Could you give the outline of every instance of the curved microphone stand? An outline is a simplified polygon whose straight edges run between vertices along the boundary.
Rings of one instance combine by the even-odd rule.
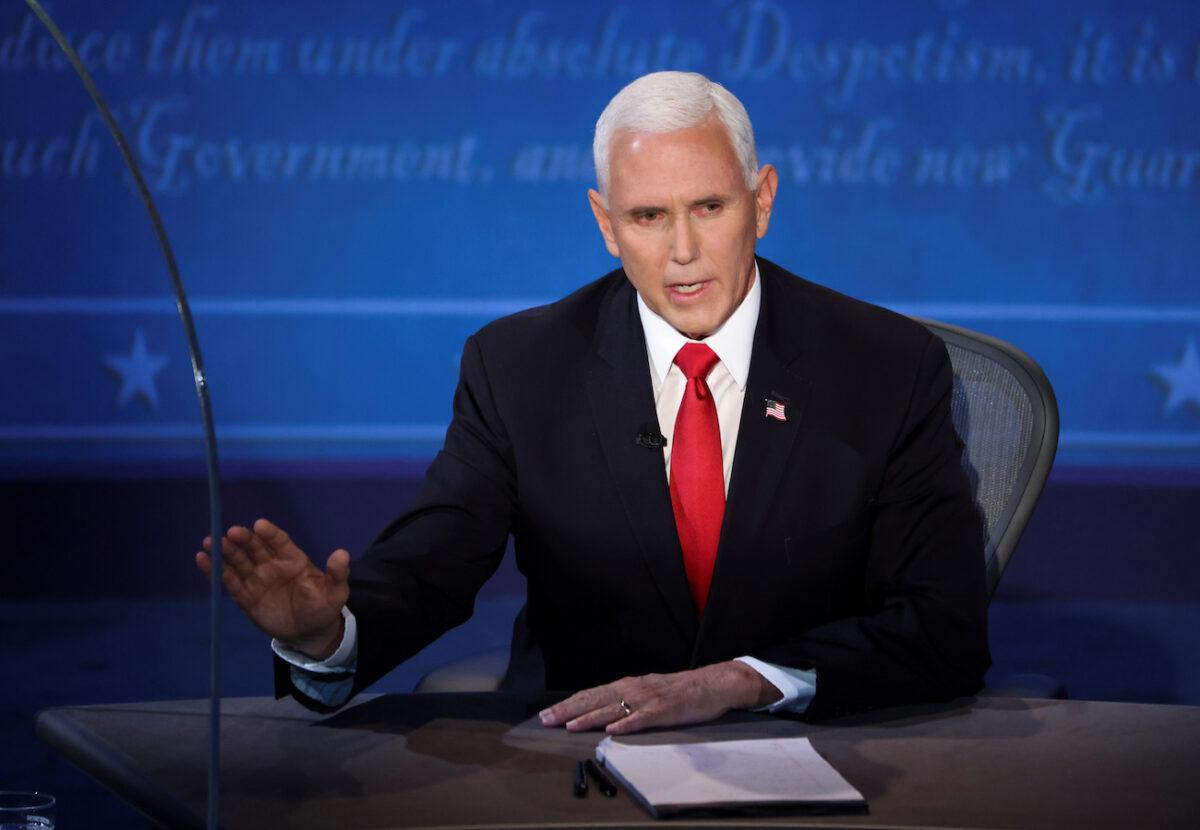
[[[210,704],[207,827],[211,830],[218,828],[219,804],[219,733],[220,711],[219,683],[220,649],[220,591],[222,560],[221,499],[216,440],[208,385],[199,344],[190,309],[173,251],[159,213],[132,153],[107,104],[75,51],[37,0],[24,0],[53,37],[72,65],[94,102],[116,143],[123,159],[132,176],[152,224],[170,276],[177,307],[184,329],[203,421],[210,507],[210,533],[213,540],[210,588]]]

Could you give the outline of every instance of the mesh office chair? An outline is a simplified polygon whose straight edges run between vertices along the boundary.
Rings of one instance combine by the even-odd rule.
[[[915,318],[943,340],[947,347],[954,375],[951,409],[953,423],[964,444],[962,462],[985,525],[986,539],[984,551],[989,595],[993,594],[1040,496],[1056,454],[1059,429],[1057,402],[1048,379],[1032,358],[1010,344],[984,334],[937,321]]]
[[[993,593],[1027,524],[1049,474],[1057,448],[1059,428],[1057,403],[1051,386],[1043,371],[1028,355],[1004,341],[960,327],[926,319],[915,318],[945,342],[954,373],[951,409],[952,419],[964,446],[962,461],[986,529],[984,552],[989,596]],[[508,664],[508,650],[501,648],[468,657],[431,671],[417,683],[416,692],[496,691]],[[1038,675],[1020,675],[1006,679],[1004,688],[989,688],[988,693],[1027,697],[1066,697],[1065,690],[1053,679]]]

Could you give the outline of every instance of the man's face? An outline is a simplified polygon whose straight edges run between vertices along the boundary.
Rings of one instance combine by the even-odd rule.
[[[702,339],[720,328],[742,301],[753,283],[755,241],[766,233],[777,184],[777,175],[769,164],[760,170],[755,191],[748,190],[726,129],[713,115],[702,125],[665,134],[616,132],[610,146],[610,179],[607,207],[598,191],[589,191],[589,200],[609,252],[621,259],[625,272],[648,307],[689,338]]]

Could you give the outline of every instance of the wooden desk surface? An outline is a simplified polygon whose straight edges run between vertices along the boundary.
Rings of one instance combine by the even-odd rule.
[[[1136,704],[979,698],[947,705],[889,710],[818,725],[743,712],[710,725],[625,738],[637,742],[728,739],[775,735],[808,735],[817,749],[869,800],[869,815],[669,819],[666,825],[742,827],[780,824],[806,827],[1105,828],[1200,827],[1200,708]],[[574,760],[590,756],[601,733],[570,734],[541,727],[533,716],[545,702],[498,694],[364,696],[334,716],[317,716],[289,700],[231,699],[224,701],[222,725],[222,825],[227,828],[304,828],[660,826],[623,792],[615,798],[573,798],[570,789]],[[179,701],[51,709],[37,716],[38,736],[136,807],[167,826],[202,826],[206,781],[206,701]]]

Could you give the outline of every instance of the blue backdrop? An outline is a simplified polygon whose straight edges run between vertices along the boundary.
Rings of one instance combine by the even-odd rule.
[[[764,160],[779,166],[782,186],[763,253],[795,271],[852,295],[989,332],[1018,344],[1043,364],[1060,397],[1063,431],[1058,467],[990,612],[994,676],[1034,670],[1060,677],[1075,698],[1200,703],[1200,569],[1194,520],[1200,495],[1200,5],[1194,0],[874,0],[664,0],[651,4],[535,0],[218,2],[53,0],[51,8],[119,114],[165,216],[193,302],[209,369],[226,476],[227,522],[272,516],[320,559],[339,545],[357,553],[407,503],[446,426],[462,340],[493,317],[561,296],[612,268],[583,196],[591,184],[590,133],[603,104],[628,80],[654,68],[697,69],[727,84],[750,109]],[[0,525],[6,531],[0,573],[0,655],[22,671],[0,698],[0,788],[54,791],[64,826],[143,826],[32,737],[33,711],[50,705],[200,696],[208,691],[205,583],[189,560],[207,525],[199,419],[183,338],[153,236],[114,147],[65,61],[20,0],[0,0]],[[406,691],[421,672],[451,657],[506,641],[524,589],[510,557],[480,597],[475,618],[373,688]],[[226,695],[269,695],[271,679],[266,641],[232,608],[226,618]]]
[[[51,7],[118,113],[163,210],[194,305],[210,374],[223,456],[243,460],[428,457],[441,440],[464,336],[496,316],[560,296],[616,265],[602,247],[583,195],[592,182],[590,131],[605,102],[630,78],[661,67],[699,70],[724,83],[744,101],[755,124],[763,160],[778,165],[782,181],[772,228],[760,251],[791,269],[852,295],[990,332],[1023,347],[1044,366],[1059,395],[1063,427],[1061,462],[1112,467],[1194,465],[1200,460],[1200,199],[1200,6],[1193,2],[807,2],[712,0],[642,4],[495,2],[98,3],[58,0]],[[181,332],[153,237],[116,152],[74,76],[23,3],[0,4],[0,275],[0,463],[23,472],[149,458],[199,459],[199,420]]]

